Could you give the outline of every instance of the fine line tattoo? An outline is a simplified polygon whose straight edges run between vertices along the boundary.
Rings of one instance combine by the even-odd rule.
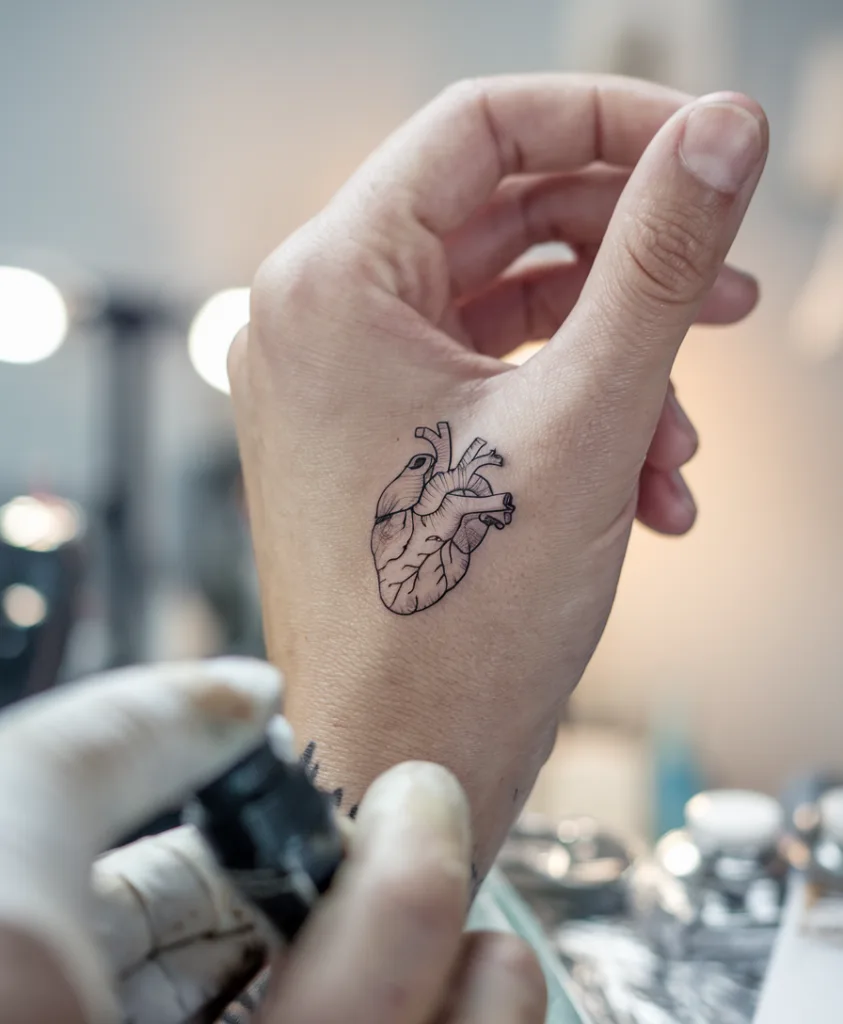
[[[478,548],[491,526],[499,530],[510,524],[515,508],[510,492],[496,493],[480,469],[503,466],[503,457],[482,438],[475,438],[454,466],[449,422],[439,422],[435,430],[429,427],[416,427],[415,436],[427,442],[434,451],[415,454],[398,476],[382,491],[376,510],[371,543],[381,599],[386,608],[397,614],[408,615],[432,606],[459,583],[468,571],[471,553]]]
[[[315,760],[316,748],[316,742],[310,741],[301,754],[300,761],[305,770],[310,781],[316,786],[321,764]],[[342,808],[342,804],[344,797],[344,791],[341,786],[332,790],[323,790],[331,799],[338,810]],[[348,818],[355,819],[358,809],[358,805],[354,804],[348,811]]]

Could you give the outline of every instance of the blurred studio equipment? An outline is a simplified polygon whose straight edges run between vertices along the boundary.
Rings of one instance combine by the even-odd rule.
[[[248,322],[249,289],[227,288],[201,303],[189,298],[160,294],[129,284],[105,282],[50,255],[39,268],[0,265],[0,362],[23,364],[49,359],[71,335],[73,342],[102,346],[101,428],[98,432],[106,472],[101,492],[85,498],[95,569],[101,632],[97,665],[84,665],[87,672],[131,664],[149,657],[160,591],[180,578],[184,565],[171,567],[169,579],[153,578],[155,540],[152,535],[156,487],[148,445],[151,432],[155,347],[179,339],[199,377],[218,391],[227,392],[226,354],[237,331]],[[211,605],[221,627],[219,640],[222,651],[262,652],[260,628],[254,629],[257,581],[247,568],[251,553],[237,488],[239,468],[226,450],[219,466],[206,467],[194,478],[193,527],[188,532],[192,582],[199,597]],[[9,651],[21,640],[7,641]],[[204,566],[196,566],[196,557],[206,560]],[[27,599],[16,591],[18,604]]]
[[[499,858],[498,865],[541,920],[547,923],[567,919],[619,914],[625,911],[627,876],[635,855],[632,848],[600,827],[596,820],[588,816],[574,816],[555,821],[536,815],[521,816],[512,830]]]
[[[572,995],[590,1024],[620,1024],[627,1021],[655,1021],[659,1024],[752,1024],[761,987],[780,928],[790,864],[782,851],[788,816],[780,803],[767,795],[748,791],[713,790],[697,793],[684,806],[681,826],[669,831],[651,847],[621,831],[615,834],[594,818],[582,815],[542,816],[523,814],[505,845],[499,866],[542,923],[569,977]]]
[[[192,589],[202,597],[213,616],[220,648],[228,653],[265,658],[258,583],[249,530],[242,473],[236,443],[215,448],[185,479],[183,499],[183,542],[188,580]]]
[[[0,706],[5,706],[27,696],[50,688],[56,684],[75,615],[75,606],[84,572],[83,545],[85,526],[81,511],[70,503],[56,497],[28,495],[15,498],[0,507]]]
[[[788,865],[780,851],[785,815],[779,802],[763,793],[723,790],[700,793],[686,804],[684,828],[670,831],[657,842],[653,855],[639,864],[631,882],[632,913],[643,933],[666,956],[678,958],[704,956],[720,959],[768,957],[780,918]]]
[[[812,777],[797,780],[784,795],[789,827],[787,850],[793,869],[781,924],[760,997],[755,1024],[789,1024],[797,1020],[809,1020],[813,1024],[837,1024],[843,1012],[843,781],[838,774],[820,773]]]

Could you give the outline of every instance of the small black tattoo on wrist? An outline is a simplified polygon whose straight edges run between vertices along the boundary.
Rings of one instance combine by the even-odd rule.
[[[321,764],[315,760],[316,746],[315,742],[311,741],[306,746],[300,757],[300,761],[311,783],[316,785]],[[338,787],[332,790],[327,790],[317,787],[322,792],[329,796],[337,809],[341,809],[344,796],[344,791],[342,787]],[[350,819],[356,817],[358,805],[354,804],[348,813]]]
[[[377,573],[380,597],[386,608],[397,614],[408,615],[432,606],[459,583],[468,571],[471,553],[481,544],[491,526],[500,530],[511,523],[515,508],[511,492],[496,492],[479,470],[484,467],[502,467],[504,459],[482,438],[474,438],[456,465],[452,466],[452,449],[449,422],[439,422],[436,430],[429,427],[417,427],[415,436],[428,442],[435,454],[425,452],[414,455],[399,475],[382,492],[377,507],[371,541],[371,548]]]
[[[319,763],[314,761],[316,746],[315,742],[311,741],[307,745],[301,755],[300,761],[306,772],[311,782],[315,782],[320,768]]]

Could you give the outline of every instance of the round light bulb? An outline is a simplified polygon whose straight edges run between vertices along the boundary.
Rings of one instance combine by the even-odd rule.
[[[227,358],[230,347],[236,335],[249,321],[249,302],[250,290],[246,288],[234,288],[220,292],[210,298],[197,312],[190,329],[188,343],[189,355],[195,370],[204,381],[218,390],[226,393],[230,391],[227,370]]]
[[[2,266],[0,270],[0,361],[18,364],[34,363],[48,358],[60,347],[66,336],[68,327],[67,307],[59,290],[48,280],[35,272],[21,268]]]

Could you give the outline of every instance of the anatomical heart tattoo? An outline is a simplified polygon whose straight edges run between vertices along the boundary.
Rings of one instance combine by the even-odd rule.
[[[417,427],[415,437],[425,440],[432,450],[413,455],[401,473],[382,491],[377,507],[371,542],[382,603],[391,611],[405,616],[432,606],[461,581],[469,569],[471,555],[483,541],[490,527],[500,530],[511,523],[515,507],[510,492],[496,493],[480,469],[503,466],[503,458],[480,437],[474,439],[454,466],[449,423],[439,422],[437,428]]]

